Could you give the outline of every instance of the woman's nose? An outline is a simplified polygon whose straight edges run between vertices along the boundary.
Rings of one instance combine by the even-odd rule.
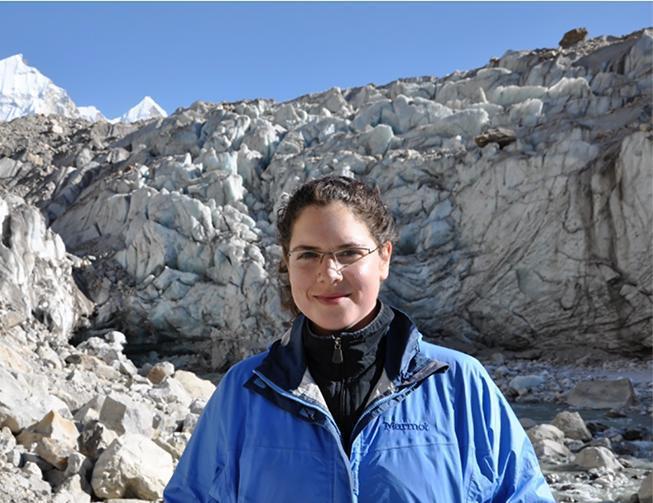
[[[342,277],[341,267],[333,253],[328,254],[324,254],[321,260],[319,270],[321,276],[332,281],[341,279]]]

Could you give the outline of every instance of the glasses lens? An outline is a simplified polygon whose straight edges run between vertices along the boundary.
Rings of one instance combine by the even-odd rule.
[[[338,263],[342,265],[350,265],[359,260],[367,254],[367,250],[362,248],[350,248],[334,252]]]

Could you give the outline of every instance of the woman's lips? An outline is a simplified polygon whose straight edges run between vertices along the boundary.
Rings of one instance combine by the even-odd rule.
[[[323,295],[316,295],[313,297],[322,303],[331,305],[340,303],[345,298],[349,297],[349,294],[327,294]]]

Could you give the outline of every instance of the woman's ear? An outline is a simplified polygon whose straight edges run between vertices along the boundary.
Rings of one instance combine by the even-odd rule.
[[[388,277],[389,273],[389,267],[393,248],[391,243],[392,242],[388,241],[381,245],[378,250],[380,261],[380,274],[382,282]]]

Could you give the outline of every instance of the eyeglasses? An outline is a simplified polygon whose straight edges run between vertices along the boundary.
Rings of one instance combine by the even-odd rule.
[[[339,272],[378,250],[381,245],[373,249],[361,247],[355,247],[345,248],[335,251],[330,251],[306,250],[304,249],[292,251],[288,253],[289,261],[289,267],[299,270],[310,271],[317,269],[321,265],[324,258],[328,257],[332,258],[337,267]]]

